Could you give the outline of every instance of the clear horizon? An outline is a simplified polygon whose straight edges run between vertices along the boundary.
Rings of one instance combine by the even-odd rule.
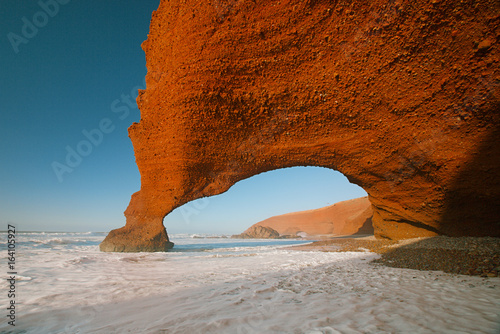
[[[3,119],[0,136],[2,144],[0,153],[3,159],[0,169],[0,206],[3,224],[13,223],[20,231],[108,232],[125,225],[124,212],[132,194],[140,189],[140,178],[127,128],[141,119],[135,100],[138,89],[143,89],[146,72],[145,56],[140,46],[147,37],[152,12],[157,9],[160,0],[123,3],[115,0],[91,4],[66,0],[43,0],[38,2],[5,2],[0,5],[0,25],[2,33],[0,55],[3,62],[0,84],[0,101]],[[201,233],[228,234],[239,233],[258,221],[280,214],[319,208],[344,200],[365,196],[364,190],[352,184],[339,172],[315,167],[297,167],[264,173],[238,183],[224,194],[195,201],[173,211],[164,221],[169,233]]]

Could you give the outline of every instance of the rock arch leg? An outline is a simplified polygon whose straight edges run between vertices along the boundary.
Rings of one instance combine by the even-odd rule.
[[[172,248],[174,245],[169,239],[165,228],[163,224],[163,215],[148,213],[141,197],[141,193],[135,193],[132,197],[129,207],[125,213],[127,221],[126,226],[116,230],[112,230],[100,245],[100,250],[108,252],[149,252],[166,251]]]

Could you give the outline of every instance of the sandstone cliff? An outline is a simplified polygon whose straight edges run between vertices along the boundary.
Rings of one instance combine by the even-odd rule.
[[[126,227],[112,231],[100,246],[105,251],[166,250],[170,245],[162,219],[176,207],[198,198],[222,193],[238,181],[265,171],[292,166],[322,166],[340,171],[352,182],[365,189],[372,205],[375,235],[387,238],[404,238],[440,234],[451,235],[500,236],[500,144],[500,53],[500,2],[496,0],[472,1],[441,0],[428,2],[401,1],[265,0],[162,0],[152,19],[148,39],[143,44],[147,62],[146,90],[141,91],[137,100],[142,119],[129,128],[141,177],[141,190],[133,195],[126,212]]]
[[[248,229],[241,234],[237,235],[233,235],[232,238],[251,239],[276,239],[280,237],[280,233],[279,233],[275,230],[269,227],[263,226],[253,225]]]
[[[276,231],[281,235],[295,235],[299,232],[304,232],[310,235],[341,235],[368,234],[373,233],[372,220],[372,211],[371,204],[367,197],[340,202],[323,208],[312,210],[290,213],[272,217],[257,223],[252,226],[259,226],[271,228]]]

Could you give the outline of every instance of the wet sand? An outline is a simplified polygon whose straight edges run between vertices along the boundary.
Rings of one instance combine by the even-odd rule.
[[[367,237],[342,237],[314,242],[307,245],[296,246],[287,248],[291,250],[337,252],[372,252],[381,254],[381,258],[371,262],[391,267],[424,270],[442,271],[448,273],[475,275],[486,277],[500,277],[500,238],[481,238],[469,237],[453,238],[444,236],[424,238],[409,239],[397,241],[384,239],[378,239],[373,236]]]

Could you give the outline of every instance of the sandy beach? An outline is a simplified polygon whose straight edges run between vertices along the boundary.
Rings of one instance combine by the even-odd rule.
[[[373,252],[382,256],[372,262],[395,268],[442,271],[448,273],[471,275],[476,275],[484,277],[500,277],[500,238],[476,238],[472,237],[452,238],[446,236],[401,240],[397,241],[384,239],[378,239],[373,236],[358,237],[346,236],[345,237],[319,241],[310,244],[290,247],[291,250],[337,252]]]

